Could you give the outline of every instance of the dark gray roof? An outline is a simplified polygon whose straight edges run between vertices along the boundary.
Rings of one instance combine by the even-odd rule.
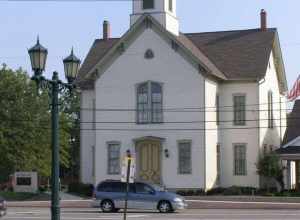
[[[281,154],[300,154],[300,146],[291,146],[284,148],[280,148],[276,150],[276,153]]]
[[[266,31],[262,31],[259,29],[252,29],[250,30],[224,31],[222,32],[195,33],[181,34],[177,39],[196,56],[202,52],[205,56],[202,55],[199,59],[208,59],[223,73],[218,75],[223,80],[225,76],[228,79],[260,79],[264,77],[275,38],[276,29],[269,29]],[[86,82],[83,78],[104,56],[114,45],[118,42],[119,38],[113,38],[108,40],[99,39],[95,41],[91,48],[80,69],[77,82],[82,85]]]
[[[84,61],[79,71],[77,80],[80,82],[89,71],[94,67],[109,50],[111,48],[118,42],[119,38],[111,38],[106,40],[102,39],[96,39],[93,44]]]
[[[215,32],[201,33],[194,33],[184,34],[220,69],[228,79],[255,79],[264,77],[269,60],[270,53],[275,39],[276,29],[271,28],[266,31],[262,31],[259,29],[242,30],[232,31]]]
[[[286,144],[293,140],[299,136],[300,136],[300,100],[296,100],[292,111],[288,116],[287,121],[287,127],[283,142],[283,144]]]

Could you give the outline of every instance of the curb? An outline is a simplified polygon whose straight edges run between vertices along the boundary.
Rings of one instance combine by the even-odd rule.
[[[300,210],[300,203],[292,203],[270,202],[254,202],[228,201],[224,201],[202,200],[186,200],[188,204],[188,209],[296,209]],[[10,208],[27,208],[25,207],[34,208],[49,208],[51,203],[50,201],[28,201],[24,202],[7,202],[7,206]],[[60,207],[63,208],[92,208],[92,200],[62,200]]]

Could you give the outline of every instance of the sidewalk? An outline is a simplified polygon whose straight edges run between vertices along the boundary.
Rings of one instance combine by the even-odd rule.
[[[188,204],[188,209],[300,209],[300,198],[288,198],[266,197],[240,197],[208,196],[206,197],[186,197]],[[61,200],[61,208],[90,208],[92,200],[86,200],[80,199],[78,200]],[[50,207],[51,201],[29,201],[27,202],[8,202],[8,207]]]

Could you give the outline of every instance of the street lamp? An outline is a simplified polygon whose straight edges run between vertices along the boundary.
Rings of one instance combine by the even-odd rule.
[[[51,100],[51,112],[52,146],[52,156],[51,179],[51,187],[52,191],[51,196],[51,220],[60,220],[59,188],[59,111],[58,94],[66,90],[70,92],[75,88],[73,82],[77,75],[80,64],[80,60],[75,56],[72,49],[71,53],[68,57],[63,60],[65,71],[65,75],[69,83],[65,83],[60,80],[57,72],[53,72],[52,80],[46,79],[42,74],[45,69],[46,62],[48,51],[40,43],[38,38],[35,46],[28,50],[31,62],[32,69],[34,72],[34,76],[31,78],[37,83],[38,89],[44,89],[48,90]]]

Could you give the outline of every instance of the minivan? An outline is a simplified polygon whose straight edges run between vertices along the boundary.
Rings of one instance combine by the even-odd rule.
[[[134,183],[130,183],[129,187],[128,200],[128,209],[158,210],[160,212],[165,213],[172,212],[176,210],[183,209],[187,207],[187,205],[184,198],[174,193],[168,192],[160,187],[153,184],[142,182],[136,182]],[[124,208],[125,204],[126,187],[126,183],[119,181],[111,180],[107,180],[98,184],[95,188],[94,193],[94,197],[93,206],[101,208],[103,212],[116,212],[119,210]]]

